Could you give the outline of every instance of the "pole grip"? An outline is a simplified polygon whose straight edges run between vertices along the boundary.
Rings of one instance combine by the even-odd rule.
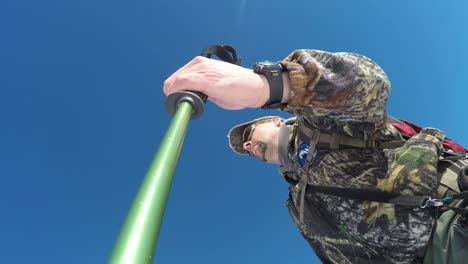
[[[190,120],[196,119],[201,116],[204,110],[204,104],[206,103],[207,97],[206,95],[200,92],[190,91],[179,91],[181,92],[176,92],[168,96],[165,101],[165,107],[167,112],[172,116],[177,112],[178,107],[181,102],[187,102],[191,104],[193,108],[191,115]]]

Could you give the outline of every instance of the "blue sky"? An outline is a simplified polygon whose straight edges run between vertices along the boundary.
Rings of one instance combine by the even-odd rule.
[[[346,1],[210,0],[138,1],[106,0],[59,1],[3,0],[0,4],[0,150],[0,207],[2,211],[0,222],[0,263],[106,263],[133,199],[171,119],[165,111],[162,84],[167,77],[210,44],[227,44],[235,47],[248,68],[260,60],[280,60],[297,48],[355,52],[368,56],[380,64],[391,80],[393,89],[388,104],[389,113],[422,125],[441,128],[452,138],[468,147],[466,104],[468,96],[468,19],[466,12],[468,5],[465,1]],[[237,156],[227,147],[226,133],[235,124],[263,115],[277,114],[288,117],[287,113],[257,109],[225,111],[208,102],[203,117],[190,123],[171,191],[154,261],[159,264],[212,263],[319,263],[290,220],[285,204],[288,192],[286,183],[277,172],[276,166],[260,163],[253,159]]]

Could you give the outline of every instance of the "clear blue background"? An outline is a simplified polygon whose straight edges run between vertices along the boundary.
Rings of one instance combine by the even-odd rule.
[[[236,47],[247,68],[261,60],[280,60],[297,48],[356,52],[372,58],[382,66],[391,80],[393,89],[388,106],[389,113],[422,125],[442,128],[452,138],[467,146],[468,19],[466,1],[336,1],[184,0],[162,1],[99,0],[63,1],[1,0],[0,5],[0,177],[0,263],[106,263],[133,199],[171,119],[165,111],[162,85],[165,79],[210,44],[228,44]],[[288,113],[255,109],[225,111],[208,102],[204,115],[191,123],[173,183],[154,261],[159,264],[217,263],[319,263],[290,220],[285,204],[288,192],[286,183],[277,172],[276,166],[260,163],[253,159],[237,156],[227,147],[226,134],[233,125],[263,115],[278,114],[288,118]]]

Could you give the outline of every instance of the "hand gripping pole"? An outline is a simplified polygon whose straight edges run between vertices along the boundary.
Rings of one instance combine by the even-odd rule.
[[[202,93],[198,92],[190,91],[181,91],[169,95],[165,102],[165,107],[167,112],[172,116],[174,115],[177,110],[178,106],[181,102],[188,102],[192,105],[193,109],[191,116],[191,120],[197,119],[203,113],[204,109],[204,105],[208,97]],[[211,55],[215,55],[219,58],[226,62],[232,63],[237,65],[241,65],[241,58],[238,58],[235,49],[230,46],[211,45],[200,53],[201,56],[205,56],[211,59]]]

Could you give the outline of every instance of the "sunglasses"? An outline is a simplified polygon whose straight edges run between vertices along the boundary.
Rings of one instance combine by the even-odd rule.
[[[243,143],[250,141],[253,133],[256,127],[256,125],[251,125],[247,127],[246,127],[243,132]],[[252,156],[253,156],[252,152],[248,151],[249,155]]]

